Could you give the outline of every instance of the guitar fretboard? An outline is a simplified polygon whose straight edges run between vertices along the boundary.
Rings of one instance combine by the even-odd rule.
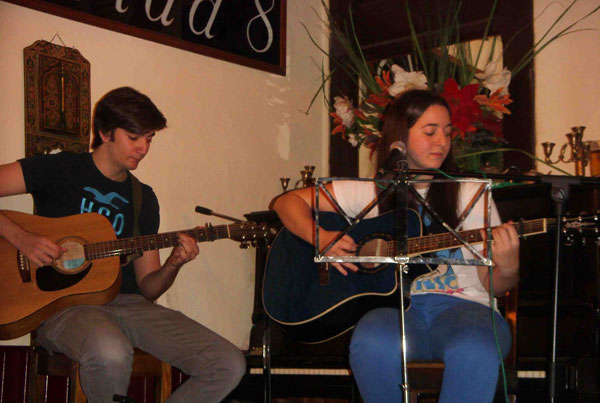
[[[408,254],[412,255],[448,249],[463,245],[461,241],[456,238],[450,233],[439,233],[420,237],[408,238]],[[513,225],[520,236],[528,236],[546,232],[548,225],[554,223],[555,219],[542,218],[538,219],[514,223]],[[459,231],[458,234],[467,242],[471,244],[484,243],[479,229]],[[388,242],[386,256],[393,256],[396,251],[396,240]]]
[[[129,255],[146,251],[178,246],[178,233],[183,233],[188,235],[193,238],[198,242],[212,241],[227,238],[235,239],[240,241],[257,239],[267,235],[268,229],[260,226],[245,223],[241,224],[236,224],[215,226],[211,226],[204,228],[194,229],[128,238],[120,239],[89,244],[84,245],[86,259],[92,260],[105,258],[114,256]],[[264,228],[264,236],[260,232]]]

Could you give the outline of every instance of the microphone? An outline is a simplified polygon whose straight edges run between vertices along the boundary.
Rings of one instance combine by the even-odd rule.
[[[399,140],[394,142],[390,146],[390,152],[387,158],[383,163],[377,173],[376,177],[381,178],[387,174],[394,171],[397,168],[398,162],[406,159],[406,155],[407,149],[405,143]]]
[[[196,206],[195,208],[195,212],[200,214],[216,216],[222,218],[238,223],[244,222],[241,220],[236,218],[221,214],[215,212],[210,209],[200,206]]]

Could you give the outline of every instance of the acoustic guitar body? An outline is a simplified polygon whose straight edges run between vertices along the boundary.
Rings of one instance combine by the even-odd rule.
[[[394,264],[357,263],[360,269],[345,276],[332,268],[323,277],[323,267],[314,262],[315,251],[313,246],[283,228],[274,240],[268,255],[263,282],[263,303],[266,313],[291,336],[301,341],[314,343],[328,340],[352,328],[364,313],[381,306],[399,307],[400,300]],[[409,208],[407,218],[407,256],[413,256],[460,247],[466,242],[475,245],[483,243],[482,228],[458,231],[460,239],[450,232],[433,233],[421,236],[423,227],[420,217],[416,211]],[[373,218],[364,219],[348,232],[357,244],[356,256],[395,256],[395,229],[393,211]],[[596,233],[599,216],[564,218],[562,233],[566,235],[575,233],[583,236]],[[526,236],[546,233],[549,225],[555,225],[554,220],[542,218],[512,223],[519,236]],[[423,264],[408,264],[408,273],[402,275],[405,307],[409,304],[409,287],[413,280],[428,271]],[[349,225],[344,218],[334,213],[322,212],[319,216],[321,226],[327,230],[338,231],[344,230]]]
[[[86,259],[83,249],[84,244],[117,239],[112,226],[104,216],[96,213],[89,213],[59,218],[49,218],[12,211],[1,212],[29,231],[43,235],[67,249],[62,260],[51,266],[33,267],[13,245],[0,238],[0,332],[0,339],[7,339],[19,337],[37,328],[44,319],[66,307],[82,304],[105,304],[116,296],[120,288],[121,272],[119,255],[91,261]]]
[[[274,320],[292,337],[303,342],[314,343],[328,340],[351,329],[362,315],[374,308],[384,306],[399,306],[399,296],[394,264],[380,264],[378,269],[368,272],[349,272],[347,276],[342,275],[333,267],[329,270],[327,283],[322,283],[319,272],[324,269],[314,262],[315,250],[312,246],[283,227],[273,242],[268,255],[263,284],[263,304],[266,312]],[[377,239],[388,242],[395,238],[394,214],[390,212],[361,222],[348,233],[360,246]],[[319,217],[322,228],[339,231],[344,229],[349,225],[342,216],[334,213],[322,212]],[[420,235],[421,229],[420,217],[409,209],[408,223],[409,235]]]

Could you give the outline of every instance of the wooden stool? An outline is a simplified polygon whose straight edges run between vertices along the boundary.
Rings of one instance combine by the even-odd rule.
[[[436,395],[440,393],[443,378],[443,374],[445,366],[443,362],[423,361],[413,361],[407,363],[408,376],[410,388],[410,403],[428,401],[420,398],[420,395],[434,394]],[[431,401],[437,401],[437,397]]]
[[[43,348],[35,346],[30,351],[29,364],[28,403],[45,403],[47,399],[48,376],[58,376],[67,378],[68,397],[70,403],[85,403],[87,400],[81,388],[79,377],[79,364],[60,353],[50,354]],[[150,376],[160,379],[156,381],[155,398],[164,403],[171,393],[171,366],[159,360],[153,356],[139,349],[135,349],[132,370],[132,376]]]

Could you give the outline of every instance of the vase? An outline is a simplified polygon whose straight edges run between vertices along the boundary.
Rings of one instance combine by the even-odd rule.
[[[459,169],[465,172],[471,172],[479,170],[481,167],[481,155],[473,155],[469,156],[462,157],[458,156],[455,160]]]
[[[486,172],[493,172],[497,173],[502,171],[504,169],[504,165],[503,152],[501,151],[494,151],[490,150],[490,153],[486,154],[482,154],[481,167],[480,169]]]
[[[460,143],[453,143],[453,155],[455,163],[458,169],[463,172],[473,172],[477,171],[496,172],[500,172],[503,168],[503,153],[492,148],[488,149],[480,148],[471,148],[469,145]],[[482,152],[484,153],[473,155],[468,155],[477,152]]]

